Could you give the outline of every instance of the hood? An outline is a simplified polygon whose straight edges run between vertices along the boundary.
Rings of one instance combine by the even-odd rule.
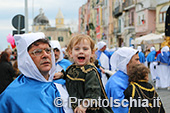
[[[110,59],[110,61],[111,67],[113,71],[118,70],[120,70],[127,74],[127,65],[131,59],[133,55],[135,55],[137,52],[137,50],[133,49],[130,47],[124,47],[120,48],[114,52]]]
[[[60,55],[58,60],[56,61],[58,62],[62,60],[63,58],[63,54],[59,41],[55,40],[51,40],[50,42],[50,46],[51,45],[53,49],[58,48],[60,52]]]
[[[104,41],[101,41],[97,43],[98,50],[102,49],[106,44]]]
[[[155,47],[151,47],[150,50],[150,52],[155,51]]]
[[[52,67],[50,71],[49,72],[50,77],[49,78],[47,81],[39,71],[35,64],[34,63],[32,59],[27,51],[28,46],[30,45],[37,40],[42,38],[45,39],[45,37],[44,33],[40,33],[42,32],[38,33],[31,33],[19,35],[15,35],[14,37],[17,49],[18,61],[18,67],[21,72],[22,73],[27,77],[40,81],[45,82],[50,82],[54,79],[53,78],[55,71],[55,60],[53,51],[50,51],[53,53],[51,54],[52,60]]]
[[[142,50],[141,46],[137,46],[137,49],[140,53]]]
[[[161,53],[163,57],[163,52],[168,52],[169,51],[169,47],[167,46],[165,46],[161,49]]]

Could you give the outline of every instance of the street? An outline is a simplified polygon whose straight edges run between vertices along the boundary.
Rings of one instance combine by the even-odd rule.
[[[170,91],[169,91],[166,89],[158,89],[157,92],[161,99],[163,103],[163,105],[165,109],[165,111],[166,113],[170,113]]]
[[[170,90],[165,89],[161,88],[163,89],[158,89],[156,90],[159,96],[160,97],[164,107],[166,113],[170,113]],[[151,81],[151,76],[149,73],[149,82],[153,85],[154,85]]]

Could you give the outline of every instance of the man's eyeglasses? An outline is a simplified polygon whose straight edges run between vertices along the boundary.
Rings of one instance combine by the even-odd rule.
[[[43,54],[43,50],[48,54],[51,54],[51,48],[44,48],[46,49],[36,49],[33,51],[31,53],[36,56],[42,56]]]

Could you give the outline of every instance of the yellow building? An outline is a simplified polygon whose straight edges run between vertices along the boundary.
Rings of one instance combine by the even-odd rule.
[[[59,28],[64,27],[64,17],[60,9],[59,9],[58,13],[56,17],[56,28]]]
[[[156,33],[159,34],[165,33],[165,25],[166,15],[166,11],[167,11],[170,4],[170,1],[162,2],[164,1],[160,2],[159,2],[156,8]],[[165,40],[161,45],[161,47],[168,46],[170,47],[170,37],[166,37],[165,35]]]
[[[64,17],[60,9],[59,10],[57,14],[55,23],[55,27],[51,27],[49,23],[49,20],[48,19],[42,11],[42,9],[40,9],[40,14],[35,17],[33,21],[35,22],[33,22],[32,31],[35,32],[43,32],[48,39],[49,37],[49,40],[58,40],[60,43],[61,47],[65,47],[68,43],[70,36],[70,29],[65,27],[64,22]]]
[[[170,4],[170,2],[166,2],[164,3],[158,4],[156,8],[156,33],[160,34],[165,32],[165,24],[166,12]]]

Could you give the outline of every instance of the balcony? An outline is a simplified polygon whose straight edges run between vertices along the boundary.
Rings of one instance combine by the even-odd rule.
[[[119,5],[120,6],[116,7],[114,12],[113,13],[114,16],[117,17],[121,15],[122,13],[122,7]]]
[[[119,27],[115,27],[114,30],[114,34],[122,33],[121,32],[121,28]]]
[[[126,0],[123,4],[123,8],[129,7],[130,6],[134,4],[133,0]]]
[[[130,27],[134,26],[134,22],[133,18],[130,22],[130,19],[126,19],[128,20],[125,20],[124,27]]]

